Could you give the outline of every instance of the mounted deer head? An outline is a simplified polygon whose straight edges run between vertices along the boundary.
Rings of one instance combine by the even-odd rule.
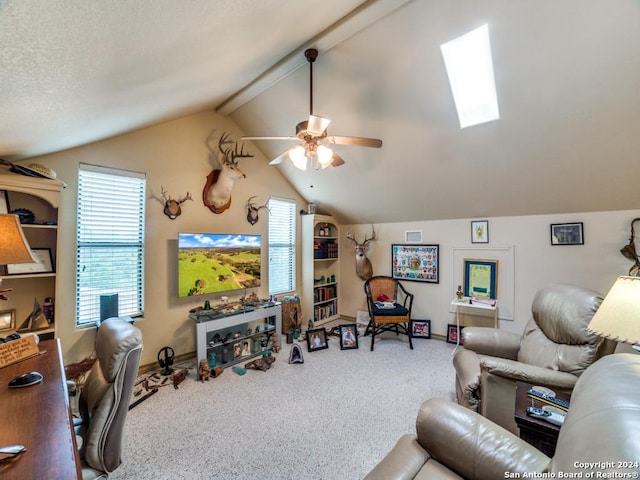
[[[181,215],[181,205],[187,200],[193,200],[189,192],[180,200],[175,200],[170,197],[161,185],[161,193],[164,200],[164,214],[172,220],[176,218]]]
[[[246,178],[246,175],[239,169],[237,159],[242,158],[252,158],[254,155],[244,151],[244,145],[241,145],[239,150],[237,142],[230,140],[227,133],[223,133],[218,142],[218,153],[210,145],[214,133],[213,130],[206,140],[207,149],[209,149],[211,158],[216,158],[221,165],[221,169],[213,169],[207,177],[207,181],[203,190],[203,203],[214,213],[218,214],[228,209],[231,203],[231,191],[235,181],[242,178]]]
[[[261,209],[263,209],[270,213],[270,211],[266,204],[259,206],[254,204],[252,201],[257,196],[253,196],[248,199],[246,203],[247,215],[247,221],[252,225],[258,222],[259,218],[258,219],[258,214]]]
[[[355,250],[356,268],[356,272],[359,278],[363,280],[367,280],[373,276],[373,269],[370,260],[365,256],[370,242],[376,239],[376,235],[375,230],[372,225],[372,235],[369,239],[365,234],[365,238],[362,243],[358,243],[353,234],[347,232],[347,239],[352,240]]]

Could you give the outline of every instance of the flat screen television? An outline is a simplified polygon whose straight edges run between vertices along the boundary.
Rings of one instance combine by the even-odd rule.
[[[261,283],[261,235],[232,234],[188,233],[179,233],[178,240],[178,296],[183,297],[244,289],[254,287],[259,287]]]

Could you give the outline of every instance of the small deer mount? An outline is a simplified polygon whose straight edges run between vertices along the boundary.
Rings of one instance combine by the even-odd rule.
[[[255,205],[252,200],[257,196],[252,196],[248,198],[246,204],[247,214],[247,220],[251,225],[255,225],[259,219],[258,215],[259,211],[263,209],[270,213],[270,211],[266,204],[259,206]]]
[[[634,223],[640,220],[640,218],[636,218],[631,221],[631,234],[630,239],[628,244],[623,247],[620,251],[624,257],[634,262],[632,266],[629,271],[629,276],[640,276],[640,256],[638,256],[635,245],[635,240]]]
[[[356,270],[357,276],[363,280],[367,280],[373,276],[373,269],[370,260],[365,256],[370,242],[376,240],[376,232],[372,224],[372,235],[369,239],[365,234],[365,238],[362,243],[358,243],[353,234],[349,232],[346,238],[352,241],[355,249]]]
[[[189,200],[194,201],[188,191],[185,196],[178,200],[174,200],[171,196],[167,194],[166,190],[161,185],[161,192],[164,202],[164,208],[163,213],[167,216],[172,220],[176,218],[181,215],[181,206],[185,201]]]
[[[221,168],[212,170],[209,174],[203,190],[203,204],[215,214],[219,214],[228,209],[231,204],[231,192],[234,182],[239,179],[246,178],[246,175],[239,169],[237,159],[242,158],[252,158],[254,155],[244,151],[244,145],[241,145],[239,150],[237,142],[230,140],[228,133],[223,133],[220,138],[217,145],[218,153],[211,146],[211,141],[215,135],[213,130],[206,139],[206,145],[210,152],[210,160],[216,160],[221,166]]]

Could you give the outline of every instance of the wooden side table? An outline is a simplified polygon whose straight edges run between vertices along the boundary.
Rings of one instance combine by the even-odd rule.
[[[558,436],[561,428],[544,420],[528,416],[525,409],[530,406],[541,408],[546,404],[527,396],[527,392],[534,385],[524,382],[516,382],[515,420],[520,430],[520,438],[538,449],[550,457],[554,456]],[[556,392],[556,397],[562,400],[569,401],[571,395],[563,393]]]

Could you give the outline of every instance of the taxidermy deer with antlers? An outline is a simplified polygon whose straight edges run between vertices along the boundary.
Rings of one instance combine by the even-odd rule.
[[[176,218],[181,215],[181,205],[187,200],[193,200],[189,192],[180,200],[176,200],[172,199],[170,195],[167,195],[167,193],[161,185],[161,193],[163,198],[165,202],[164,207],[164,214],[172,220]]]
[[[247,221],[252,225],[258,222],[259,219],[258,214],[261,209],[263,209],[270,213],[270,211],[267,204],[261,205],[255,205],[252,200],[257,196],[250,196],[246,203],[247,215]]]
[[[218,214],[228,209],[231,203],[231,192],[234,182],[239,179],[246,178],[246,175],[239,169],[237,159],[242,158],[252,158],[254,155],[244,151],[244,144],[238,149],[237,142],[230,140],[228,134],[223,133],[218,142],[218,154],[210,145],[213,136],[213,132],[207,137],[206,144],[210,152],[210,158],[218,158],[221,169],[213,169],[207,177],[207,181],[203,190],[203,203],[214,213]]]
[[[371,262],[366,256],[366,252],[370,242],[376,239],[376,234],[372,225],[372,235],[369,239],[365,234],[365,238],[362,243],[358,243],[353,234],[347,232],[347,238],[353,242],[355,250],[356,268],[356,272],[359,278],[363,280],[367,280],[373,276],[373,270]]]

